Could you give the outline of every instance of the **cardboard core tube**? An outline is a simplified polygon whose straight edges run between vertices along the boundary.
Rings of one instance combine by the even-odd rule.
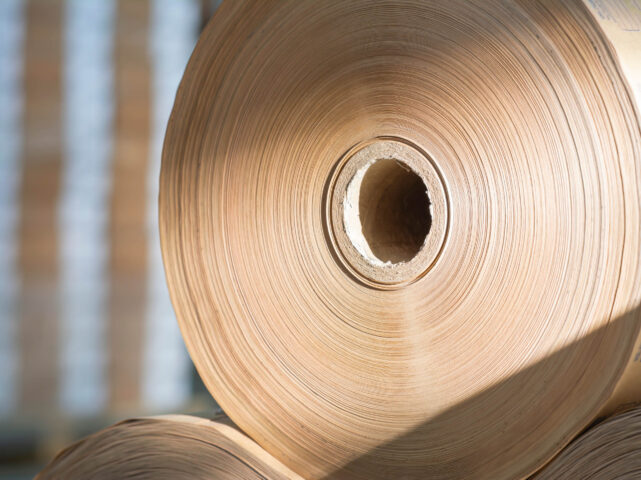
[[[390,262],[393,264],[408,261],[415,257],[424,244],[432,223],[427,187],[419,175],[404,163],[394,159],[381,159],[363,167],[352,180],[347,189],[344,216],[345,227],[350,239],[359,252],[373,265]]]

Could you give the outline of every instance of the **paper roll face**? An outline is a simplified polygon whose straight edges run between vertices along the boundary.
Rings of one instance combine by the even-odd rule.
[[[581,431],[631,378],[633,351],[639,330],[640,257],[639,123],[630,89],[615,50],[588,8],[578,2],[418,1],[334,0],[323,2],[226,2],[205,30],[188,65],[167,130],[161,177],[160,211],[163,252],[171,294],[187,346],[209,390],[230,417],[271,454],[306,478],[517,478],[532,474]]]

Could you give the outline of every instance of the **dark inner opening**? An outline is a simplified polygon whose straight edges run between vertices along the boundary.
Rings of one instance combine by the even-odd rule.
[[[359,197],[359,213],[363,234],[373,254],[380,260],[384,262],[390,261],[396,263],[409,261],[419,252],[431,227],[432,220],[429,206],[430,204],[426,186],[422,179],[405,164],[395,160],[385,159],[376,162],[368,168],[362,180]]]

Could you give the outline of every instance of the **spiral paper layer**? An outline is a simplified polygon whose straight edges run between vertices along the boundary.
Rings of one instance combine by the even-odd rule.
[[[230,417],[267,451],[305,478],[517,478],[532,474],[596,417],[625,397],[638,396],[638,364],[634,364],[640,287],[640,184],[641,134],[631,84],[599,22],[605,21],[579,2],[419,1],[330,1],[230,2],[223,5],[200,39],[181,84],[166,137],[161,178],[160,215],[164,257],[171,294],[189,351],[209,390]],[[393,223],[414,208],[402,192],[412,191],[433,209],[409,225]],[[374,257],[359,246],[360,233],[367,237],[369,210],[389,219],[368,238]],[[391,169],[365,189],[368,168],[393,160],[406,171]],[[373,251],[376,240],[399,247],[402,255],[387,261]],[[381,141],[409,145],[423,164],[391,152]],[[424,250],[432,240],[436,246],[414,270],[403,267]],[[357,186],[359,215],[350,216],[350,184]],[[379,156],[353,161],[371,144]],[[341,169],[354,168],[339,193]],[[440,222],[445,230],[436,240],[430,226]],[[433,205],[442,190],[443,209]]]

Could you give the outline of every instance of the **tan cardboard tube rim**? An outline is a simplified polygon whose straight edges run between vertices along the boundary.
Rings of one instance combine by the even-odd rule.
[[[635,362],[641,286],[640,185],[641,138],[634,83],[616,41],[606,36],[602,18],[579,1],[335,1],[229,2],[222,6],[204,32],[187,67],[168,128],[163,156],[160,203],[162,248],[171,295],[189,351],[208,389],[236,424],[275,457],[306,478],[524,478],[537,470],[600,414],[631,397],[638,397],[639,362]],[[426,153],[438,173],[435,185],[446,193],[447,232],[435,261],[392,288],[379,288],[376,278],[388,281],[403,261],[368,262],[382,274],[346,269],[343,246],[333,243],[325,213],[347,197],[328,195],[328,186],[347,151],[380,138],[397,138]],[[359,225],[366,240],[407,255],[420,241],[435,210],[415,209],[409,195],[431,206],[432,192],[397,169],[371,180],[358,199]]]

